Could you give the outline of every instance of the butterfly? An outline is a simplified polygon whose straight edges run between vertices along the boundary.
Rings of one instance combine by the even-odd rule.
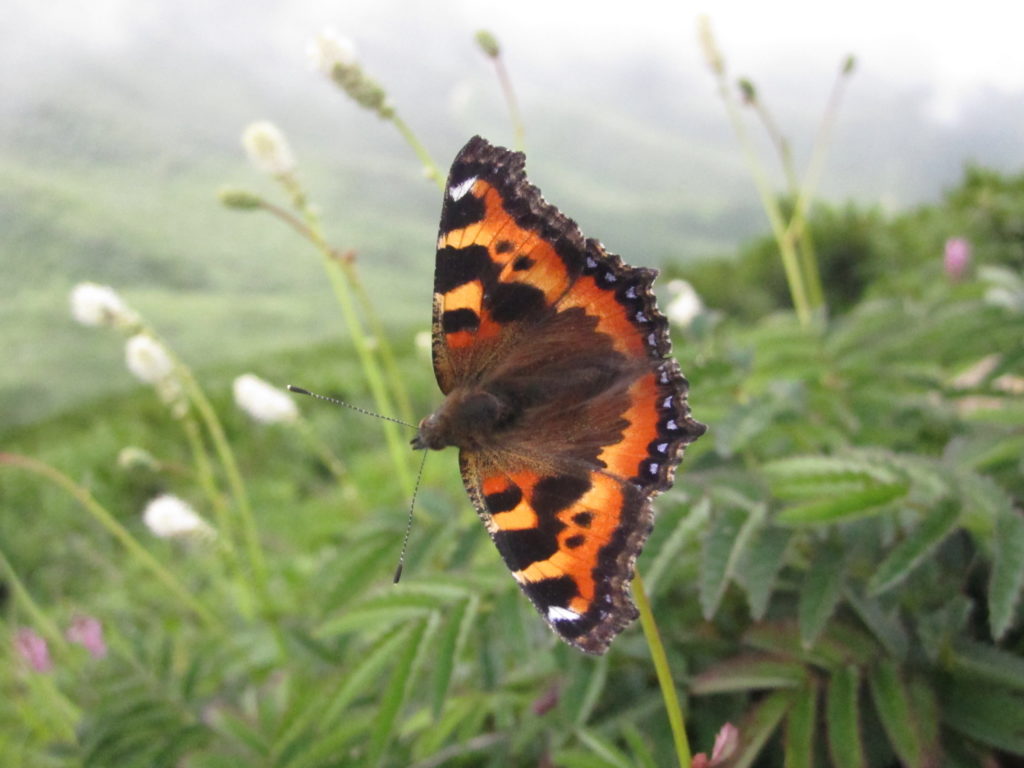
[[[594,239],[585,239],[578,226],[546,201],[525,176],[525,155],[492,145],[477,135],[455,157],[445,189],[437,247],[433,302],[432,352],[435,377],[445,400],[420,423],[412,445],[419,449],[458,448],[461,475],[469,497],[516,581],[557,635],[582,651],[599,655],[638,614],[629,592],[635,562],[653,526],[652,496],[669,488],[685,447],[707,429],[690,416],[687,381],[672,358],[667,320],[657,310],[651,287],[657,271],[629,266]]]

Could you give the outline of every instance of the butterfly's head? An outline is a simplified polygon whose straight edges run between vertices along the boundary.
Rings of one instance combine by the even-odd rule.
[[[477,388],[457,388],[450,393],[435,412],[420,421],[418,434],[412,441],[413,448],[437,450],[450,446],[473,449],[486,445],[495,434],[509,423],[513,414],[510,406],[493,393]]]

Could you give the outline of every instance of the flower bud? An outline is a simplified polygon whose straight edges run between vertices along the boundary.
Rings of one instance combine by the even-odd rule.
[[[969,241],[961,237],[947,239],[944,250],[944,267],[947,277],[952,281],[959,281],[964,277],[969,267],[971,259],[971,247]]]
[[[273,124],[267,121],[260,121],[249,125],[243,133],[242,144],[252,163],[260,170],[275,176],[282,176],[292,173],[295,167],[294,155],[283,133]]]
[[[218,191],[218,197],[220,201],[225,207],[242,210],[251,210],[261,208],[263,204],[263,199],[256,194],[242,188],[227,186],[222,186]]]
[[[108,654],[103,635],[102,623],[94,617],[88,616],[75,616],[65,635],[69,641],[83,646],[95,660],[103,658]]]
[[[475,36],[476,41],[478,45],[484,53],[486,55],[491,58],[497,58],[500,54],[500,47],[498,41],[492,33],[486,30],[479,30]]]
[[[700,15],[697,20],[698,26],[698,40],[705,59],[708,65],[715,74],[720,75],[724,73],[725,68],[724,59],[715,42],[711,28],[709,18],[705,15]]]
[[[126,446],[118,453],[117,460],[117,466],[122,469],[129,470],[144,469],[154,471],[159,470],[160,464],[157,460],[151,453],[140,447],[136,446]]]
[[[294,401],[286,392],[275,387],[253,374],[244,374],[234,379],[233,390],[234,398],[237,405],[254,419],[264,423],[289,423],[298,420],[299,413]]]
[[[159,538],[208,538],[215,535],[211,526],[196,513],[194,509],[180,498],[169,494],[165,494],[155,498],[148,503],[143,513],[143,521],[152,533]]]
[[[14,644],[17,654],[35,671],[41,673],[48,673],[54,668],[46,640],[32,629],[22,628],[17,631],[14,638]]]
[[[126,344],[125,353],[127,366],[134,376],[146,383],[158,384],[168,379],[174,370],[174,363],[165,348],[148,334],[137,334],[129,339]]]
[[[137,316],[111,287],[90,282],[84,282],[76,285],[72,290],[70,296],[71,314],[76,321],[87,326],[108,326],[123,327],[132,325],[138,321]]]
[[[325,29],[309,42],[306,50],[311,67],[329,77],[334,77],[335,70],[358,66],[354,43],[351,40],[340,36],[333,29]]]
[[[757,95],[756,88],[752,82],[746,78],[740,78],[737,83],[740,93],[741,98],[745,104],[751,105],[757,102]]]

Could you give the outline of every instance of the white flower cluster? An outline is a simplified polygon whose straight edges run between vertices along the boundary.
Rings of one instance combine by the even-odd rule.
[[[299,413],[294,401],[286,392],[275,387],[259,377],[252,374],[244,374],[234,379],[233,390],[234,398],[237,405],[254,419],[264,423],[291,423],[298,419]]]
[[[670,281],[667,285],[667,290],[671,298],[665,310],[665,314],[673,325],[683,328],[688,327],[704,310],[703,302],[691,284],[683,280],[676,279]]]
[[[143,521],[152,533],[159,538],[177,539],[182,538],[211,538],[216,535],[214,530],[193,508],[180,498],[170,494],[165,494],[152,499],[146,506],[143,513]]]
[[[72,290],[70,296],[71,314],[76,321],[87,326],[104,326],[127,327],[137,323],[138,317],[111,287],[91,282],[84,282],[76,285]]]
[[[251,124],[243,131],[242,144],[251,162],[260,170],[275,176],[283,176],[295,171],[295,160],[291,148],[282,132],[274,124],[267,121],[260,121]]]

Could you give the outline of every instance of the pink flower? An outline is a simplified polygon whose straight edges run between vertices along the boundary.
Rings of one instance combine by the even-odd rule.
[[[90,616],[75,616],[65,635],[70,642],[82,645],[94,659],[100,659],[106,657],[107,649],[103,637],[102,623],[97,619]]]
[[[22,628],[17,631],[14,640],[15,650],[29,665],[35,672],[46,673],[52,671],[53,665],[46,640],[32,629]]]
[[[954,282],[958,281],[964,277],[971,261],[971,246],[967,239],[960,237],[948,238],[944,249],[944,267],[947,277]]]
[[[710,759],[703,753],[699,753],[693,757],[691,768],[709,768],[722,765],[734,754],[738,746],[739,732],[737,728],[730,723],[726,723],[719,731],[715,739],[712,754]]]

